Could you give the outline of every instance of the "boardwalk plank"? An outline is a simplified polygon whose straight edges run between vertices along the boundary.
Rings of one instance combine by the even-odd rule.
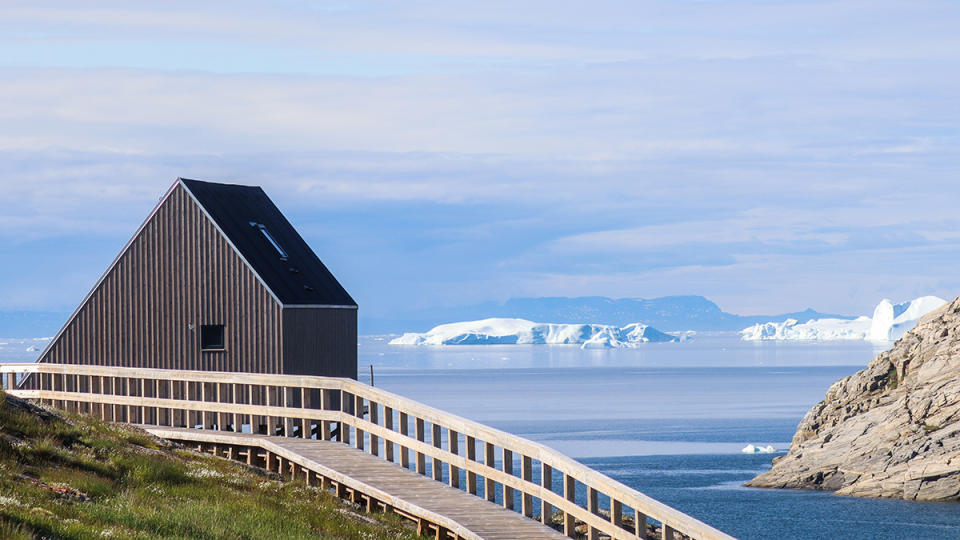
[[[320,467],[331,470],[362,484],[373,487],[398,501],[402,501],[452,520],[482,538],[493,540],[566,539],[565,535],[517,513],[403,467],[342,443],[247,434],[149,426],[141,426],[147,431],[164,438],[185,441],[256,446],[267,444],[281,448],[291,454],[290,459],[316,471]],[[317,468],[309,467],[310,462],[317,464]]]

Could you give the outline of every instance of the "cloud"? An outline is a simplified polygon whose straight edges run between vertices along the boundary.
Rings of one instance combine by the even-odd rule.
[[[960,288],[954,275],[958,224],[954,210],[960,117],[960,9],[937,2],[607,2],[582,6],[542,2],[461,6],[439,3],[282,4],[169,2],[148,6],[117,2],[8,3],[1,7],[0,126],[0,255],[39,254],[49,268],[77,260],[70,277],[36,275],[12,263],[0,270],[0,306],[55,303],[98,274],[176,176],[262,184],[362,303],[385,312],[418,303],[461,303],[517,294],[644,296],[690,292],[721,298],[748,311],[792,310],[796,297],[822,301],[816,308],[845,311],[898,291]],[[922,272],[901,259],[908,256],[926,261]]]

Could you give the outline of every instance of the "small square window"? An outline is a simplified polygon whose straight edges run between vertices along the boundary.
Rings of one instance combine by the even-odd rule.
[[[216,351],[225,349],[224,332],[224,325],[201,325],[200,330],[200,342],[202,351]]]

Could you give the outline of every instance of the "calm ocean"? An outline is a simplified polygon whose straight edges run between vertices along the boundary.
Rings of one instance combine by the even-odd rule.
[[[741,484],[769,467],[772,455],[747,455],[739,451],[748,444],[773,446],[783,454],[803,413],[820,400],[831,383],[862,368],[882,348],[863,342],[801,343],[743,342],[732,335],[700,335],[692,342],[648,345],[634,350],[583,350],[568,346],[524,346],[392,347],[379,337],[360,338],[360,379],[369,382],[369,365],[374,364],[376,386],[549,445],[634,488],[742,539],[825,538],[960,538],[960,505],[839,497],[828,493],[743,488]]]

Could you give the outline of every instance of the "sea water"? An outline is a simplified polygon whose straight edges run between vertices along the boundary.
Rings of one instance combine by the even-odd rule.
[[[822,399],[830,384],[865,367],[874,355],[890,345],[859,341],[810,343],[742,342],[734,335],[701,335],[691,342],[649,344],[635,349],[582,350],[574,346],[465,346],[431,347],[389,346],[385,337],[361,337],[359,361],[361,380],[369,382],[369,365],[373,365],[376,386],[550,446],[617,480],[739,538],[960,538],[960,505],[842,497],[823,492],[745,488],[742,484],[770,467],[771,457],[785,453],[798,422],[809,408]],[[748,444],[776,447],[777,454],[744,454],[740,450]]]

